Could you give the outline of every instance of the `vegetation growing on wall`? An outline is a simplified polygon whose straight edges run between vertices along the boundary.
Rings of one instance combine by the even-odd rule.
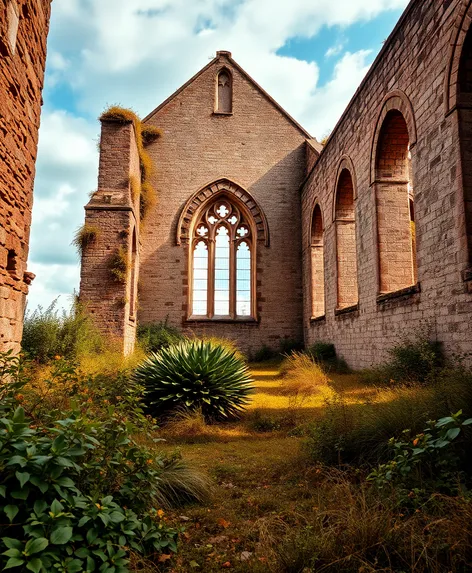
[[[128,256],[127,252],[123,246],[120,246],[110,258],[109,261],[109,269],[115,281],[120,283],[124,283],[126,282],[129,266]]]
[[[100,230],[96,227],[92,225],[84,224],[77,230],[74,238],[72,244],[76,247],[78,252],[81,257],[85,250],[96,240],[100,233]]]
[[[111,120],[126,123],[132,122],[135,128],[136,138],[140,162],[141,176],[141,182],[130,180],[131,188],[133,199],[138,194],[140,198],[140,216],[143,222],[150,210],[157,200],[157,194],[152,184],[151,179],[153,174],[154,166],[153,162],[146,150],[144,147],[159,138],[162,134],[161,130],[153,126],[142,124],[140,118],[134,111],[118,106],[111,106],[101,114],[100,120]]]

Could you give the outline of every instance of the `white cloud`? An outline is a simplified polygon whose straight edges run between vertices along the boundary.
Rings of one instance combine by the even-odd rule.
[[[407,0],[296,0],[280,2],[264,0],[63,0],[54,3],[49,48],[46,105],[42,120],[32,229],[30,266],[39,276],[31,288],[30,307],[40,301],[46,304],[59,293],[69,292],[78,287],[77,258],[70,244],[76,228],[83,222],[83,206],[88,200],[88,193],[96,187],[98,123],[95,119],[107,104],[120,103],[146,115],[204,65],[221,49],[230,50],[237,61],[291,114],[314,135],[321,136],[334,125],[368,68],[369,51],[342,54],[343,47],[336,45],[328,49],[327,56],[339,57],[331,81],[320,88],[318,64],[276,54],[293,37],[313,37],[324,26],[347,27],[354,22],[371,19],[383,11],[406,7]],[[73,94],[75,115],[52,107],[53,100],[65,107],[66,94]]]

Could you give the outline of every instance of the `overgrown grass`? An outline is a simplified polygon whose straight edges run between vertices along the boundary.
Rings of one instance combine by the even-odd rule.
[[[55,299],[46,309],[40,306],[32,313],[27,312],[25,317],[22,344],[23,351],[32,359],[43,364],[49,362],[57,356],[74,359],[81,355],[90,354],[96,355],[105,349],[105,341],[93,324],[90,318],[84,310],[78,303],[74,302],[69,311],[64,310],[60,311],[57,307],[59,299]]]
[[[77,230],[74,238],[72,243],[76,248],[80,257],[85,251],[89,246],[93,244],[100,234],[100,229],[97,227],[92,225],[84,224]]]

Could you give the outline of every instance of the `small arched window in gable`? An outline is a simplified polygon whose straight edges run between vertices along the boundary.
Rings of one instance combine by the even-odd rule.
[[[217,113],[232,113],[232,76],[229,70],[224,68],[218,73],[217,77],[216,104],[215,109]]]

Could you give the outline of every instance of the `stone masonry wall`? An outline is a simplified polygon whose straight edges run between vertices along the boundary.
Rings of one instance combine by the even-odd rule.
[[[80,301],[84,304],[102,333],[119,342],[125,355],[131,353],[134,347],[136,328],[136,298],[132,296],[132,291],[138,280],[139,256],[133,256],[134,235],[139,241],[139,195],[133,196],[132,179],[140,180],[140,166],[134,127],[132,122],[102,121],[100,164],[99,168],[98,189],[94,194],[86,207],[85,230],[93,233],[93,237],[85,247],[82,254]],[[117,280],[112,271],[118,256],[127,264],[123,270],[123,280]]]
[[[277,349],[282,338],[299,340],[303,337],[302,322],[301,219],[299,187],[305,175],[306,141],[307,135],[274,106],[234,64],[224,51],[203,73],[148,118],[146,122],[162,129],[163,137],[149,146],[148,150],[156,166],[154,182],[159,197],[158,204],[143,226],[138,317],[141,323],[167,320],[184,331],[233,338],[245,351],[255,351],[265,344]],[[249,192],[259,204],[267,218],[270,234],[270,247],[259,241],[257,248],[257,299],[258,321],[254,323],[216,322],[188,322],[188,244],[176,245],[177,223],[185,203],[195,193],[206,185],[221,178],[228,178]],[[233,114],[214,114],[215,81],[218,72],[224,65],[233,73]]]
[[[21,339],[26,294],[33,275],[26,272],[31,217],[33,186],[43,83],[46,55],[46,43],[50,13],[50,0],[0,0],[0,351],[11,349],[18,350]]]
[[[443,343],[448,351],[468,352],[472,350],[472,286],[469,268],[471,260],[467,248],[463,180],[462,173],[467,171],[467,158],[461,163],[458,110],[448,99],[454,102],[458,64],[455,43],[462,42],[472,18],[471,0],[413,0],[331,136],[304,188],[302,197],[304,281],[304,326],[306,342],[331,341],[350,365],[356,368],[369,366],[384,359],[387,350],[402,336],[423,328]],[[391,218],[402,215],[388,210],[395,201],[378,193],[383,180],[376,181],[374,148],[379,140],[379,127],[389,110],[399,110],[405,118],[409,133],[417,250],[417,285],[397,293],[385,293],[380,289],[378,255],[379,227],[377,201],[383,196],[383,224],[389,223],[395,231]],[[355,212],[359,306],[337,312],[336,271],[336,228],[333,218],[334,197],[339,166],[348,157],[357,185]],[[325,319],[311,320],[311,221],[316,201],[321,205],[324,229]],[[406,195],[403,209],[408,209],[405,173],[397,176],[393,184]],[[396,238],[387,235],[384,246],[391,249]],[[470,133],[470,123],[462,126],[461,133]],[[394,164],[387,175],[393,178]],[[399,256],[398,264],[406,264]]]

